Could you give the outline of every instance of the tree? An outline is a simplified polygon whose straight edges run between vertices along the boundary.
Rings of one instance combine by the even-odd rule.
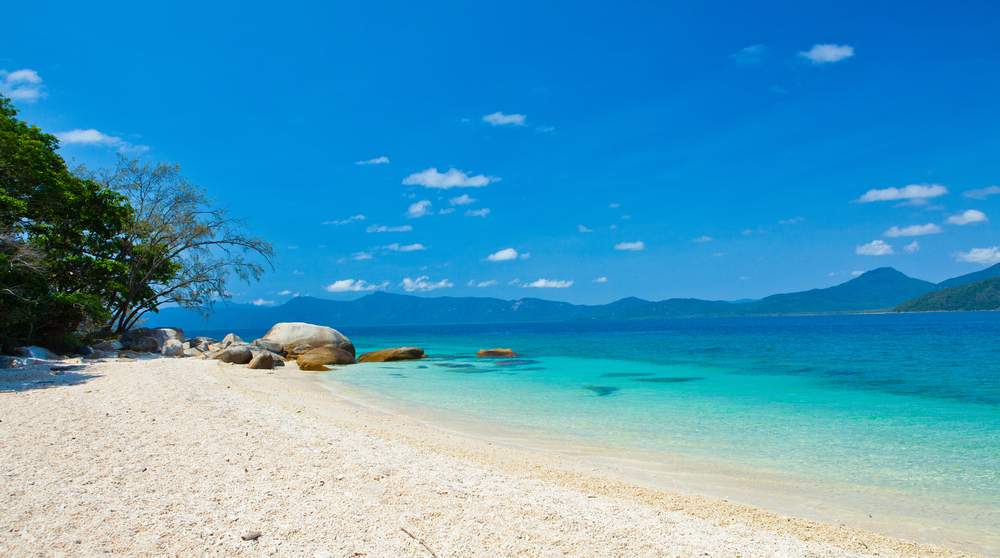
[[[133,208],[117,259],[127,270],[110,302],[111,316],[109,328],[119,333],[131,328],[148,312],[155,312],[164,304],[174,304],[206,311],[216,300],[230,297],[225,285],[232,276],[247,282],[259,279],[274,255],[271,246],[263,240],[247,235],[238,222],[228,216],[224,210],[212,207],[201,189],[184,179],[177,165],[153,164],[120,156],[117,166],[110,171],[91,175],[107,188],[122,194]]]
[[[17,119],[17,112],[8,99],[0,95],[0,346],[7,347],[28,343],[38,343],[54,348],[70,348],[79,342],[79,334],[91,325],[108,319],[105,303],[117,289],[117,278],[125,269],[115,258],[131,211],[124,197],[92,180],[83,179],[70,172],[57,152],[57,138]]]

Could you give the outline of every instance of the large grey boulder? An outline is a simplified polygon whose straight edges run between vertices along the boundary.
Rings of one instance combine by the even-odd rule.
[[[234,333],[229,333],[223,338],[222,343],[223,347],[228,347],[235,344],[245,344],[242,338]]]
[[[281,345],[285,353],[292,357],[318,347],[333,346],[350,354],[352,358],[356,355],[355,348],[349,339],[338,331],[329,327],[300,322],[284,322],[275,324],[260,340],[263,341],[276,343]]]
[[[166,341],[172,339],[183,343],[184,339],[183,329],[175,328],[138,328],[129,331],[121,335],[119,339],[124,349],[140,352],[161,352]]]
[[[21,357],[48,360],[55,360],[60,359],[60,356],[49,350],[39,346],[22,346],[14,349],[14,354]]]
[[[176,339],[169,339],[165,341],[161,350],[161,354],[165,356],[171,357],[184,356],[184,347],[182,342]]]
[[[241,364],[247,364],[252,360],[253,355],[250,349],[247,345],[233,345],[223,349],[213,356],[212,358],[228,363]]]

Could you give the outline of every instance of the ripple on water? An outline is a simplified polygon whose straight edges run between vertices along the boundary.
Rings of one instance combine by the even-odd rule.
[[[653,377],[649,378],[637,378],[633,381],[652,383],[681,383],[697,381],[705,379],[704,377]]]

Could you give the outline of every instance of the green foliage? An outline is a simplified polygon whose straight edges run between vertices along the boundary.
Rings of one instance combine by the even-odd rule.
[[[0,96],[0,346],[8,348],[19,344],[34,343],[61,349],[73,348],[76,333],[107,319],[108,313],[105,302],[118,290],[124,267],[116,258],[131,211],[124,197],[94,181],[80,178],[71,173],[57,152],[58,139],[17,119],[16,111],[8,99]]]
[[[933,292],[902,304],[895,309],[899,311],[910,312],[929,311],[965,311],[988,310],[1000,310],[1000,278],[992,278],[986,280]]]

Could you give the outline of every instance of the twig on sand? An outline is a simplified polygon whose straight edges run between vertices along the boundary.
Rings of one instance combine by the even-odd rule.
[[[404,527],[401,527],[400,530],[413,539],[421,545],[425,549],[429,552],[432,557],[437,558],[436,554],[422,539],[416,536]]]

